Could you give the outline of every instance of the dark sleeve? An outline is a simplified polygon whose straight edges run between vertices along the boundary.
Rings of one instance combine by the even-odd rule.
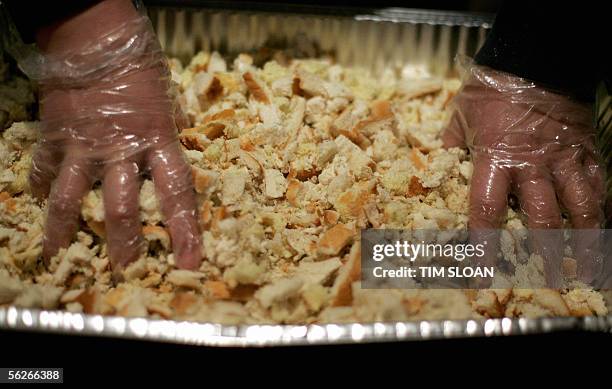
[[[7,9],[24,42],[31,43],[35,41],[35,33],[38,28],[49,25],[53,23],[76,14],[92,6],[102,0],[84,0],[72,1],[68,0],[56,1],[14,0],[4,0]]]
[[[605,15],[604,2],[591,2],[587,0],[578,3],[565,1],[549,2],[539,2],[534,0],[528,1],[504,1],[499,11],[492,29],[483,46],[474,59],[477,63],[533,80],[545,86],[573,96],[581,100],[592,101],[595,95],[595,88],[602,79],[610,77],[611,64],[609,50],[610,38],[605,29]]]

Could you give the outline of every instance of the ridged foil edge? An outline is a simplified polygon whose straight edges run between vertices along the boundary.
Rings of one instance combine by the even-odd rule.
[[[385,21],[399,23],[427,24],[436,25],[459,26],[484,28],[488,29],[491,28],[494,20],[494,15],[483,13],[473,13],[438,10],[415,9],[396,7],[390,7],[377,10],[369,14],[359,14],[354,16],[355,20]]]
[[[612,333],[612,315],[601,317],[561,317],[532,319],[524,318],[514,319],[450,320],[410,322],[290,325],[227,325],[195,322],[94,315],[56,311],[9,307],[0,309],[0,329],[89,336],[133,339],[204,346],[240,347],[288,346],[408,341],[538,334],[566,331],[587,331]]]
[[[162,47],[167,54],[186,62],[200,50],[211,51],[215,50],[229,57],[265,46],[270,38],[281,38],[293,43],[301,37],[316,43],[323,52],[334,53],[335,60],[341,65],[365,68],[378,75],[389,69],[410,65],[425,69],[433,75],[442,76],[455,75],[455,55],[473,56],[484,42],[492,20],[490,16],[454,12],[443,12],[396,8],[385,8],[373,13],[345,16],[261,12],[245,10],[225,10],[198,8],[162,7],[149,6],[148,12]]]

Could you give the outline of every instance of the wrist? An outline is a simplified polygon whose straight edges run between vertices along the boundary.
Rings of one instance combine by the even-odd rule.
[[[102,83],[107,86],[120,80],[126,82],[126,77],[133,76],[139,79],[150,73],[155,77],[159,77],[164,70],[164,60],[160,47],[148,18],[133,6],[131,0],[104,0],[78,14],[39,30],[37,38],[40,53],[28,52],[20,58],[20,65],[26,74],[43,85],[51,87],[89,87],[98,83]]]
[[[139,13],[135,8],[130,0],[104,0],[76,14],[47,26],[42,27],[36,31],[36,42],[42,53],[47,54],[59,54],[67,52],[75,52],[84,51],[93,44],[99,44],[101,37],[107,35],[115,30],[120,30],[122,26],[139,17]]]

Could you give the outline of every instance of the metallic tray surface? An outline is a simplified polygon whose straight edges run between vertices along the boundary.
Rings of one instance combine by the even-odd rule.
[[[481,46],[492,23],[492,17],[488,15],[394,8],[386,8],[367,13],[331,15],[328,9],[326,14],[299,13],[295,12],[279,13],[231,9],[227,10],[194,8],[161,7],[151,6],[148,11],[162,46],[166,53],[185,62],[200,50],[215,51],[230,57],[265,46],[271,42],[285,44],[288,48],[300,41],[314,42],[322,52],[331,53],[340,65],[363,67],[378,75],[388,68],[396,69],[408,65],[418,65],[433,75],[446,76],[455,74],[454,61],[457,54],[473,56]]]
[[[132,339],[205,346],[244,347],[287,346],[430,340],[439,339],[467,338],[538,334],[565,331],[587,331],[612,333],[612,315],[605,317],[564,317],[531,319],[523,318],[515,319],[453,320],[382,323],[316,324],[304,325],[227,325],[141,318],[130,318],[17,308],[0,308],[0,329],[11,330]]]

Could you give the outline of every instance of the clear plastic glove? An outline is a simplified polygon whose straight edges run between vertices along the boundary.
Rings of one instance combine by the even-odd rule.
[[[573,228],[598,230],[604,219],[604,174],[594,145],[596,133],[592,125],[592,107],[545,89],[527,80],[488,68],[467,64],[463,87],[454,100],[455,112],[443,136],[445,147],[468,147],[473,157],[474,169],[471,185],[469,225],[471,231],[491,231],[498,228],[506,215],[508,196],[511,192],[516,194],[530,229],[558,229],[563,226],[562,209],[567,211]],[[599,257],[589,246],[594,238],[587,234],[579,239],[577,250],[579,278],[589,283],[595,275]],[[559,263],[547,263],[547,279],[554,285],[558,276]],[[542,245],[550,249],[552,240],[560,239],[560,233],[555,239],[550,233],[542,234]],[[548,255],[561,260],[563,252]]]
[[[82,199],[97,179],[102,181],[106,231],[109,254],[116,271],[139,257],[144,248],[139,210],[139,191],[143,174],[150,174],[154,180],[165,223],[169,228],[177,266],[184,268],[197,268],[201,260],[201,245],[191,171],[183,156],[178,143],[173,101],[169,93],[169,73],[158,42],[148,19],[127,0],[106,0],[74,17],[40,32],[37,40],[42,53],[28,52],[20,57],[20,66],[28,75],[39,82],[41,92],[40,107],[42,126],[41,138],[33,159],[30,181],[33,194],[40,198],[50,196],[42,255],[48,260],[61,248],[69,245],[78,227]]]

